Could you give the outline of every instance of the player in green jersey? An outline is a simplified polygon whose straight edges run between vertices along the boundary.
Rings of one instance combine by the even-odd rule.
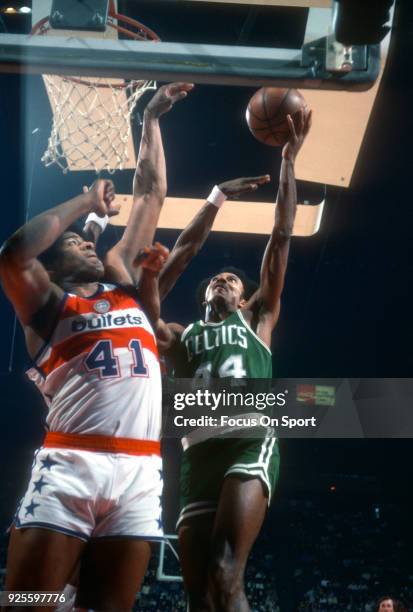
[[[244,589],[244,573],[249,553],[262,525],[267,507],[277,479],[279,462],[278,446],[275,438],[258,439],[211,437],[201,431],[194,431],[183,440],[184,454],[181,472],[181,512],[178,523],[182,569],[191,612],[221,611],[228,612],[247,612],[249,608]],[[304,108],[294,122],[289,116],[290,138],[283,150],[274,226],[263,257],[258,291],[250,298],[241,276],[228,270],[216,274],[209,282],[204,296],[205,318],[185,328],[177,324],[158,324],[159,343],[173,360],[176,376],[186,377],[209,376],[223,378],[271,378],[271,335],[279,317],[280,304],[297,202],[294,168],[295,159],[310,128],[312,112]],[[216,190],[206,206],[180,236],[161,274],[159,285],[161,297],[165,295],[205,241],[222,201]]]

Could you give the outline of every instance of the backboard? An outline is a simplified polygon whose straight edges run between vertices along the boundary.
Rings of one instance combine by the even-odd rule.
[[[325,0],[220,0],[214,3],[207,0],[143,0],[137,3],[132,0],[119,0],[119,11],[142,22],[157,31],[162,41],[158,44],[124,40],[103,40],[89,36],[86,43],[75,36],[67,36],[64,44],[52,38],[18,37],[6,34],[0,36],[0,66],[3,71],[58,72],[69,74],[93,74],[111,77],[168,80],[184,80],[199,83],[254,86],[271,85],[321,89],[364,90],[372,86],[379,74],[380,56],[378,45],[359,45],[346,50],[334,40],[332,2]],[[311,19],[313,10],[324,15],[322,19]],[[33,11],[38,0],[33,0]]]

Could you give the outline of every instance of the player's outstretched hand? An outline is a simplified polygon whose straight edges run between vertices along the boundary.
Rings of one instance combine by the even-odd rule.
[[[157,242],[150,247],[143,247],[135,260],[135,265],[140,265],[144,269],[155,275],[158,275],[165,263],[169,255],[169,249]]]
[[[120,203],[116,202],[115,198],[115,194],[114,187],[112,181],[106,181],[107,185],[104,190],[104,199],[106,203],[107,210],[106,214],[111,217],[118,215],[120,211],[121,205]],[[91,188],[84,186],[82,192],[87,193],[93,188],[93,184]]]
[[[165,85],[159,88],[148,104],[144,112],[151,117],[158,118],[163,114],[169,111],[176,102],[185,98],[189,92],[193,89],[194,85],[191,83],[185,83],[179,82]]]
[[[224,182],[218,185],[219,189],[228,197],[234,197],[248,192],[255,191],[260,186],[269,182],[271,179],[270,175],[262,175],[264,176],[250,177],[245,177],[239,178]]]
[[[294,162],[297,155],[311,127],[312,116],[312,112],[307,106],[299,111],[298,116],[298,120],[294,121],[291,115],[287,115],[287,119],[290,131],[290,136],[288,141],[284,146],[282,152],[283,158]]]
[[[88,190],[87,186],[83,188],[84,193],[88,192],[91,198],[91,208],[97,215],[102,216],[108,215],[109,217],[117,215],[120,209],[120,204],[115,202],[115,189],[112,181],[104,179],[97,179]]]

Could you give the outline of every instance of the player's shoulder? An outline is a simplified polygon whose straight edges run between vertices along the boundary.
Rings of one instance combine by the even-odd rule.
[[[182,335],[182,334],[185,330],[186,329],[184,325],[177,323],[168,323],[167,325],[170,330],[177,335]]]
[[[187,337],[193,332],[197,331],[200,327],[202,322],[200,321],[194,321],[185,327],[181,325],[181,329],[180,338],[183,343]]]
[[[100,292],[102,296],[113,296],[119,298],[132,298],[142,310],[141,301],[142,297],[141,292],[139,287],[131,283],[118,283],[110,281],[109,282],[105,280],[101,284],[101,288]]]
[[[128,295],[137,295],[139,289],[132,284],[128,283],[118,283],[104,280],[104,281],[100,283],[100,292],[107,293],[116,291],[122,293],[122,292]]]

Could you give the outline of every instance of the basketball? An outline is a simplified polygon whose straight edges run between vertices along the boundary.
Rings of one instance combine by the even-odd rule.
[[[302,95],[295,89],[271,88],[260,88],[252,97],[249,102],[246,113],[246,118],[249,129],[255,138],[261,142],[270,146],[282,146],[288,141],[290,132],[287,119],[287,115],[295,116],[302,108],[306,107],[306,102]]]

